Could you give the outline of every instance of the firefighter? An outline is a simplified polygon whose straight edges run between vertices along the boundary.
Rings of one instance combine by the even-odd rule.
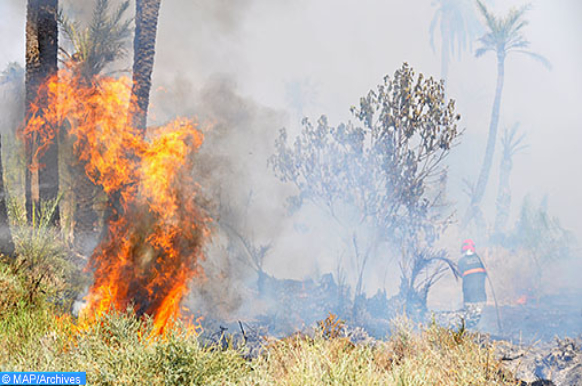
[[[471,239],[463,240],[461,248],[462,256],[458,263],[459,271],[462,277],[463,285],[464,318],[467,327],[473,327],[479,322],[487,297],[485,287],[485,281],[487,273],[484,266],[475,249],[475,244]]]

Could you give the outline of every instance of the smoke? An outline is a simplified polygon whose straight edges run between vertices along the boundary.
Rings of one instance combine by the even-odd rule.
[[[280,237],[284,225],[286,187],[279,183],[268,169],[266,160],[272,152],[277,128],[285,125],[286,117],[284,113],[262,106],[251,99],[240,96],[235,78],[224,74],[214,74],[207,79],[205,84],[198,89],[180,75],[168,84],[159,86],[153,94],[154,99],[150,123],[156,124],[176,115],[197,117],[205,136],[204,141],[195,159],[194,177],[201,188],[205,209],[209,212],[214,220],[213,234],[207,246],[206,261],[202,264],[208,279],[201,283],[193,283],[192,308],[209,314],[227,317],[241,306],[243,289],[257,279],[258,267],[247,249],[251,245],[258,248],[267,245]]]
[[[369,0],[358,2],[339,2],[331,0],[290,2],[262,0],[218,1],[213,0],[163,1],[160,12],[149,125],[161,125],[175,116],[198,117],[206,138],[197,157],[194,173],[204,193],[206,208],[216,220],[205,263],[208,281],[193,286],[193,307],[228,316],[240,307],[258,273],[236,232],[257,248],[269,246],[261,267],[268,273],[295,280],[335,271],[341,251],[335,231],[316,208],[307,208],[293,218],[288,216],[285,198],[296,191],[276,179],[266,163],[280,127],[287,127],[293,139],[305,114],[313,120],[325,113],[333,126],[351,119],[349,107],[405,61],[423,75],[440,75],[439,36],[435,36],[436,52],[432,52],[428,31],[435,9],[431,1],[413,2]],[[519,122],[529,147],[515,156],[511,180],[512,200],[509,227],[516,225],[524,198],[530,194],[537,203],[546,193],[549,197],[548,213],[558,218],[562,226],[582,241],[582,209],[577,200],[582,190],[577,176],[582,165],[578,147],[582,140],[578,106],[582,96],[582,48],[577,40],[582,31],[577,15],[582,14],[581,4],[575,0],[560,2],[538,0],[527,17],[530,23],[524,30],[533,51],[547,56],[554,66],[551,72],[525,56],[513,55],[507,59],[499,130]],[[448,66],[447,95],[456,100],[456,109],[462,116],[461,126],[467,128],[460,144],[450,153],[448,194],[458,214],[463,214],[469,199],[463,193],[465,179],[475,182],[483,158],[496,77],[495,55],[476,58],[468,51],[458,59],[454,57]],[[16,61],[23,63],[25,1],[0,1],[0,64]],[[510,303],[513,289],[507,287],[526,271],[519,270],[520,251],[503,255],[494,251],[484,258],[493,264],[492,271]],[[580,265],[580,250],[573,250],[571,259],[547,266],[543,275],[557,279],[545,284],[544,291],[575,288]],[[369,294],[385,286],[391,295],[397,290],[399,271],[393,262],[372,261],[366,274],[366,288]],[[429,305],[457,308],[461,301],[460,285],[449,275],[430,292]],[[471,237],[478,241],[478,252],[488,250],[481,234],[452,226],[439,242],[453,258],[457,256],[460,239]],[[499,141],[482,211],[489,222],[494,220],[501,149]],[[70,15],[89,18],[93,3],[68,0],[61,3]],[[523,2],[514,0],[490,5],[497,14]],[[1,105],[3,123],[9,110],[20,116],[11,97]],[[124,67],[129,68],[131,53]],[[344,262],[347,271],[354,268]]]
[[[11,62],[0,74],[0,106],[2,106],[0,114],[0,131],[3,133],[14,133],[16,129],[21,123],[24,116],[24,69],[17,62]]]

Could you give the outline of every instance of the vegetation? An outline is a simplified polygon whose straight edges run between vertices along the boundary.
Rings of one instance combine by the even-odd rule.
[[[508,14],[503,17],[492,14],[482,2],[478,1],[479,8],[485,21],[487,31],[479,40],[481,46],[476,51],[476,56],[480,57],[488,52],[495,52],[497,59],[497,80],[494,100],[492,108],[487,143],[481,169],[476,183],[471,193],[471,201],[463,219],[463,226],[467,225],[481,212],[479,207],[485,193],[493,160],[497,138],[497,133],[500,114],[501,102],[505,73],[505,60],[508,55],[514,53],[524,54],[540,62],[550,69],[549,61],[541,55],[528,50],[530,43],[523,35],[523,29],[528,23],[524,17],[529,8],[528,6],[510,10]]]
[[[406,320],[397,320],[385,341],[368,340],[356,343],[343,321],[332,315],[317,325],[313,334],[298,334],[263,344],[260,356],[246,358],[244,348],[222,343],[205,345],[191,325],[183,322],[172,323],[159,335],[146,308],[113,309],[90,322],[72,316],[73,303],[89,279],[80,269],[87,261],[78,258],[91,254],[99,220],[94,206],[98,194],[73,146],[57,137],[57,127],[45,128],[54,141],[45,149],[39,149],[39,133],[25,133],[19,168],[25,179],[24,197],[10,196],[4,189],[4,178],[11,193],[14,170],[4,171],[0,160],[0,355],[1,370],[87,371],[89,385],[170,385],[345,385],[516,385],[516,381],[494,356],[494,344],[464,328],[448,329],[434,325],[416,327]],[[295,187],[297,194],[289,199],[291,213],[312,204],[337,226],[345,254],[353,257],[355,277],[354,314],[357,310],[358,297],[365,297],[365,271],[372,259],[397,259],[401,270],[400,293],[395,297],[411,316],[425,311],[429,289],[448,268],[456,275],[455,264],[435,245],[450,222],[451,211],[445,198],[447,170],[443,162],[461,135],[454,101],[446,99],[444,82],[422,76],[405,64],[351,108],[355,121],[333,126],[324,115],[314,124],[305,118],[301,132],[292,144],[282,129],[269,164],[279,179]],[[58,0],[27,0],[26,71],[13,64],[0,76],[0,84],[15,84],[26,75],[24,106],[26,121],[40,117],[48,108],[42,83],[57,71],[57,48],[82,83],[98,91],[97,77],[126,52],[132,21],[124,19],[130,3],[124,0],[112,12],[109,0],[97,0],[92,20],[86,29],[57,12]],[[496,224],[497,245],[507,254],[515,250],[520,265],[529,261],[538,274],[526,276],[538,280],[544,267],[571,254],[573,238],[548,212],[546,201],[534,206],[526,199],[513,232],[505,230],[511,201],[509,182],[513,156],[524,147],[514,128],[504,136]],[[478,180],[471,190],[471,204],[463,222],[468,223],[477,216],[491,168],[496,141],[504,79],[504,60],[509,53],[524,53],[548,65],[547,59],[527,50],[529,43],[522,35],[527,7],[511,11],[505,18],[492,15],[483,3],[477,2],[487,28],[476,56],[496,52],[498,76],[485,156]],[[134,44],[133,87],[128,117],[145,135],[158,20],[161,0],[136,0],[136,30]],[[438,8],[430,28],[431,42],[438,22],[441,34],[442,76],[446,78],[451,54],[469,44],[476,29],[468,0],[436,0]],[[219,221],[229,238],[227,248],[241,253],[259,275],[258,287],[260,295],[268,278],[263,266],[273,244],[260,244],[245,221],[254,215],[245,211],[238,222]],[[122,216],[120,190],[110,195],[104,223],[114,224],[115,216]],[[86,236],[74,253],[60,224],[72,221],[77,241]],[[59,162],[71,165],[72,194],[60,183]],[[150,242],[139,226],[127,256]],[[151,273],[172,283],[177,273],[193,267],[190,260],[165,276],[152,269]],[[146,250],[142,266],[166,264]],[[57,14],[70,46],[58,45]],[[63,197],[73,209],[61,216],[59,208]],[[229,273],[217,272],[217,287],[230,279]],[[218,304],[223,291],[204,298]],[[139,298],[131,290],[124,300],[130,303]],[[180,242],[179,256],[193,249]],[[336,277],[344,294],[341,266]],[[129,282],[141,291],[146,287],[139,281]],[[67,157],[77,156],[77,163],[62,162]],[[74,123],[71,116],[64,116],[64,126]],[[98,114],[96,107],[86,107],[87,114]],[[184,231],[183,226],[174,228],[171,235]],[[109,237],[124,239],[121,233]]]
[[[435,251],[432,246],[448,222],[445,212],[438,204],[444,191],[441,177],[446,171],[443,162],[460,135],[457,125],[460,116],[455,113],[453,100],[445,101],[444,84],[416,73],[405,63],[391,78],[386,76],[383,84],[368,93],[352,111],[360,126],[350,123],[331,128],[325,116],[321,117],[316,126],[304,119],[302,132],[293,145],[288,145],[286,131],[282,130],[276,145],[276,153],[268,160],[281,181],[293,184],[298,190],[298,195],[289,200],[294,211],[309,202],[322,211],[338,226],[338,233],[348,253],[354,257],[358,277],[354,292],[357,297],[363,290],[363,276],[366,265],[376,254],[387,261],[391,256],[377,249],[382,241],[395,245],[402,273],[401,296],[407,306],[425,308],[428,290],[438,277],[444,263],[453,266],[443,251]]]
[[[320,324],[320,328],[313,336],[297,335],[265,344],[262,355],[252,359],[244,359],[240,350],[232,347],[204,346],[185,324],[178,323],[163,337],[152,335],[153,325],[150,318],[138,318],[129,310],[125,312],[111,311],[95,323],[86,325],[67,314],[63,314],[58,306],[46,301],[30,304],[22,295],[22,277],[11,272],[10,266],[0,262],[0,342],[0,369],[15,371],[25,371],[33,368],[38,371],[86,371],[89,385],[141,385],[145,383],[155,385],[335,385],[348,384],[385,385],[451,385],[468,384],[491,385],[515,385],[514,378],[500,367],[500,361],[494,359],[492,345],[478,343],[479,337],[463,330],[458,331],[446,330],[434,325],[414,331],[409,322],[396,322],[389,340],[370,344],[354,344],[347,338],[342,324],[332,317]]]
[[[60,49],[66,63],[73,63],[78,76],[90,81],[97,75],[102,73],[106,67],[127,54],[127,43],[131,35],[131,19],[123,19],[129,6],[129,1],[123,1],[117,9],[111,10],[110,0],[97,0],[89,27],[84,28],[78,23],[66,16],[62,9],[59,14],[59,21],[63,31],[71,46],[70,50]]]
[[[32,223],[27,223],[22,206],[12,199],[9,206],[10,215],[13,220],[12,227],[14,233],[15,251],[15,258],[10,260],[10,271],[19,278],[27,302],[31,304],[37,304],[49,299],[52,303],[59,304],[65,308],[70,308],[86,278],[80,271],[72,258],[71,252],[66,245],[62,231],[51,223],[51,219],[58,208],[58,200],[41,203],[42,207],[32,213],[39,214],[32,217]]]
[[[473,0],[437,0],[432,3],[437,6],[429,31],[431,47],[435,50],[434,41],[435,31],[438,25],[440,31],[441,43],[441,79],[447,81],[449,64],[451,56],[457,54],[458,56],[469,47],[471,50],[472,42],[482,30],[474,8],[474,4]]]
[[[88,26],[84,28],[77,22],[71,19],[61,10],[59,17],[59,21],[68,43],[61,47],[62,58],[68,66],[72,66],[73,71],[83,84],[91,85],[96,91],[100,88],[95,80],[114,63],[126,55],[131,34],[131,19],[125,19],[125,14],[129,7],[129,1],[124,1],[114,10],[109,0],[96,0],[92,18]],[[73,140],[68,137],[64,140],[64,147],[66,151],[62,158],[68,166],[66,173],[71,183],[65,188],[69,193],[67,218],[72,218],[73,237],[76,248],[81,254],[87,256],[92,252],[98,237],[98,225],[101,217],[96,205],[103,193],[85,173],[86,162],[81,160],[82,156],[73,150]]]
[[[525,142],[525,133],[517,136],[519,123],[516,123],[510,130],[506,129],[503,134],[502,141],[502,159],[500,164],[500,168],[498,192],[496,202],[496,213],[494,227],[495,236],[504,234],[507,222],[509,218],[511,201],[510,177],[513,166],[513,157],[520,152],[529,146]]]

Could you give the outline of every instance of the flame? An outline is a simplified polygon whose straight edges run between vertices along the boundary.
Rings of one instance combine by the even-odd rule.
[[[36,141],[36,152],[33,158],[38,159],[63,128],[74,140],[74,152],[84,167],[88,177],[111,197],[118,197],[119,207],[113,209],[115,215],[108,220],[108,232],[92,255],[88,267],[94,271],[94,283],[87,298],[87,305],[83,311],[83,317],[94,320],[111,309],[122,310],[132,306],[137,315],[152,315],[157,333],[163,333],[180,315],[180,303],[188,290],[188,285],[194,277],[203,275],[199,262],[203,259],[202,244],[209,235],[209,220],[195,202],[197,187],[190,173],[193,165],[193,153],[202,145],[203,135],[192,120],[179,119],[150,131],[148,135],[129,125],[128,111],[131,82],[126,78],[95,77],[89,81],[78,77],[67,66],[44,85],[48,98],[48,107],[41,111],[37,108],[22,133],[26,140]]]

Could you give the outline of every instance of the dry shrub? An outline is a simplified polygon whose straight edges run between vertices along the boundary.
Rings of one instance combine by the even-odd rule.
[[[484,340],[477,335],[463,330],[450,330],[434,325],[428,327],[414,326],[405,318],[401,317],[393,322],[391,338],[385,342],[377,342],[373,345],[353,345],[344,337],[329,338],[322,335],[312,337],[298,335],[278,341],[270,346],[266,354],[254,361],[250,380],[245,380],[244,384],[311,385],[357,384],[374,385],[442,385],[446,386],[469,385],[516,385],[515,381],[511,374],[502,369],[500,362],[494,359],[492,345],[480,343]],[[322,320],[322,325],[330,325],[333,319],[328,318],[327,322]]]
[[[345,334],[345,322],[336,315],[329,313],[328,317],[322,321],[318,321],[318,325],[320,332],[324,338],[331,339],[338,338]]]
[[[418,332],[412,334],[408,332],[393,335],[388,344],[399,360],[394,362],[391,371],[393,379],[403,384],[434,385],[514,385],[515,381],[511,374],[503,370],[500,362],[494,359],[492,346],[480,344],[481,338],[476,334],[468,332],[464,329],[454,330],[444,328],[433,324],[427,328],[423,328]]]

